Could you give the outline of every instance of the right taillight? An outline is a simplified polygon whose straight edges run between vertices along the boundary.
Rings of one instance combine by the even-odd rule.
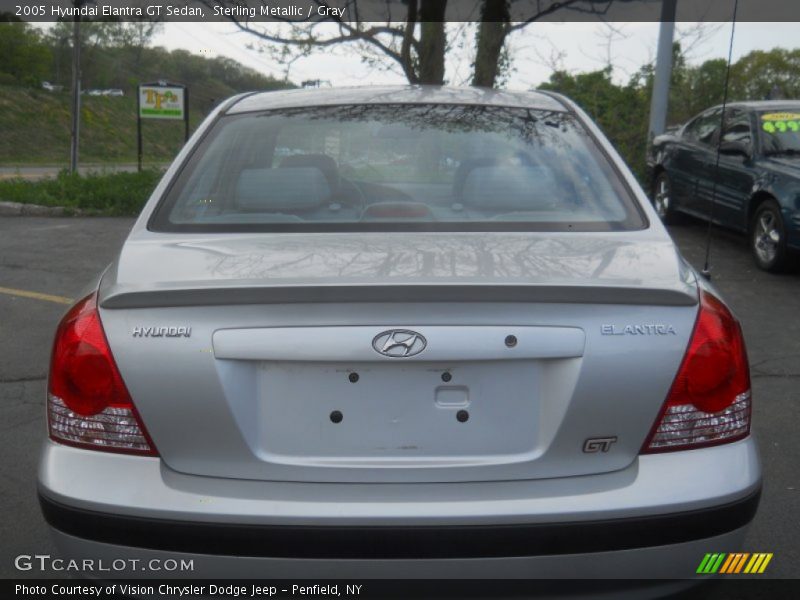
[[[746,437],[750,433],[751,413],[751,391],[749,369],[745,345],[740,325],[728,309],[718,298],[703,289],[700,294],[700,308],[690,343],[669,393],[652,430],[642,449],[642,454],[694,448],[730,442]]]

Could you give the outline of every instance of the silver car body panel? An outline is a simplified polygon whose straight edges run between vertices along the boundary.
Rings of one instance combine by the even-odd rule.
[[[670,239],[646,231],[603,233],[364,233],[182,234],[135,231],[126,242],[119,257],[103,281],[100,298],[103,308],[131,308],[202,304],[355,301],[384,301],[409,298],[448,301],[539,301],[692,306],[698,302],[693,274],[686,269]]]
[[[419,86],[381,86],[333,88],[324,90],[301,89],[277,92],[269,92],[250,95],[233,104],[226,112],[230,114],[303,106],[322,106],[364,104],[449,104],[501,106],[531,108],[543,110],[564,111],[564,104],[549,94],[538,92],[519,92],[478,88],[451,88],[436,86],[417,85]]]
[[[177,471],[215,476],[294,481],[459,481],[543,478],[622,469],[634,460],[671,384],[693,328],[697,307],[529,303],[426,303],[404,302],[254,305],[100,310],[105,329],[121,372],[164,462]],[[428,349],[401,364],[372,350],[374,336],[392,328],[411,329],[427,337]],[[628,324],[669,324],[676,333],[664,335],[603,335],[606,324],[621,329]],[[133,337],[135,327],[166,327],[191,326],[191,337]],[[582,451],[585,439],[615,435],[619,440],[609,452],[588,455]],[[464,402],[454,405],[437,401],[446,392],[461,393]],[[281,360],[269,349],[279,343],[296,349]],[[336,425],[327,418],[332,410],[342,410],[346,420]],[[307,330],[315,327],[326,346],[316,347]],[[472,416],[466,424],[457,421],[456,412],[465,407]],[[515,335],[520,342],[513,349],[503,345],[506,335]],[[475,343],[468,356],[459,342],[466,338]],[[358,384],[349,382],[349,373],[359,373]],[[454,377],[448,384],[440,378],[445,371]],[[301,337],[280,335],[297,328]],[[448,339],[447,330],[459,330],[457,337]],[[238,339],[242,346],[231,349],[231,339]]]
[[[39,468],[40,491],[49,498],[86,510],[131,516],[204,522],[286,525],[435,525],[565,523],[674,513],[722,505],[751,495],[762,483],[755,439],[750,438],[727,445],[680,452],[641,456],[624,469],[609,473],[535,481],[403,484],[258,482],[251,480],[187,475],[174,471],[158,459],[94,452],[46,442]]]

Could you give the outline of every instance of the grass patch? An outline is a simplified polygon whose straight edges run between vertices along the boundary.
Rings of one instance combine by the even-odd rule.
[[[162,176],[162,172],[157,170],[144,170],[141,172],[80,175],[62,171],[57,177],[35,181],[16,179],[0,181],[0,201],[6,201],[49,206],[60,206],[79,211],[84,214],[110,216],[135,216],[139,213]]]

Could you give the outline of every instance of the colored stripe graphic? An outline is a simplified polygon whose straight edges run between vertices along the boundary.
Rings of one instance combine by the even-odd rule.
[[[726,556],[726,553],[713,553],[709,554],[706,554],[696,572],[704,574],[713,574],[717,572]]]
[[[758,572],[755,571],[763,560],[763,555],[755,553],[745,568],[744,573]]]
[[[773,555],[772,553],[755,553],[743,572],[755,574],[758,573],[763,573],[767,566]]]
[[[757,574],[764,573],[767,566],[773,557],[773,553],[706,553],[697,569],[696,573],[701,574],[737,574],[741,573],[750,574]]]
[[[705,570],[707,565],[710,560],[711,554],[706,553],[704,557],[697,569],[696,573],[703,573],[707,572]]]
[[[763,573],[771,560],[773,556],[773,553],[767,553],[764,559],[759,568],[758,573]]]
[[[734,570],[731,572],[736,573],[740,573],[747,559],[750,555],[749,553],[742,553],[740,558],[736,565]]]
[[[720,572],[724,573],[731,574],[740,572],[745,562],[750,555],[749,553],[735,553],[731,555],[733,557],[730,565],[728,569]]]
[[[720,570],[720,573],[727,573],[731,572],[732,567],[734,566],[738,559],[739,554],[729,554],[727,557]]]

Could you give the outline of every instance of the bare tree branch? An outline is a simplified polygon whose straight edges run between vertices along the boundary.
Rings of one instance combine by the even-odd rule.
[[[598,16],[605,16],[615,0],[564,0],[552,2],[548,2],[545,0],[536,0],[536,11],[524,21],[512,25],[509,29],[509,33],[522,29],[532,23],[540,20],[560,10],[566,10]]]
[[[263,41],[270,52],[284,61],[290,56],[309,56],[316,50],[355,44],[363,60],[369,65],[401,72],[410,83],[443,83],[445,79],[445,57],[449,51],[452,32],[445,29],[446,9],[455,5],[455,0],[372,0],[379,8],[381,23],[361,21],[369,14],[375,19],[372,5],[359,6],[359,0],[307,0],[316,10],[311,10],[303,16],[283,17],[272,15],[272,20],[280,24],[256,26],[244,11],[227,11],[221,14],[241,31],[248,33]],[[493,87],[512,69],[508,40],[511,34],[561,11],[569,11],[603,19],[615,2],[654,2],[658,0],[473,0],[472,15],[478,9],[481,14],[477,28],[472,82]],[[245,0],[198,0],[209,7],[243,8],[252,3]],[[514,23],[512,15],[522,15],[526,20]],[[270,6],[270,0],[260,0],[261,6]],[[605,54],[609,63],[611,41]],[[345,7],[343,12],[330,10]],[[403,16],[396,13],[404,10]]]
[[[360,43],[371,46],[399,65],[411,82],[416,76],[413,70],[411,52],[419,52],[419,41],[413,37],[413,27],[416,20],[416,2],[409,2],[409,14],[411,18],[411,28],[392,26],[391,21],[384,24],[370,24],[365,28],[360,21],[354,21],[355,25],[330,11],[323,11],[327,15],[307,20],[299,21],[293,18],[274,16],[274,20],[292,28],[288,35],[271,31],[267,28],[253,26],[253,21],[238,16],[234,13],[224,13],[225,18],[241,31],[252,35],[266,42],[298,48],[305,56],[314,48],[324,48],[344,44]],[[315,34],[317,25],[323,23],[336,24],[339,35],[320,36]],[[232,7],[242,4],[234,0],[200,0],[208,6]],[[347,10],[358,18],[358,0],[351,0],[347,5]],[[315,7],[330,8],[330,4],[323,0],[313,0]],[[400,49],[395,48],[390,40],[401,40],[402,45]],[[269,4],[262,0],[261,5]]]
[[[676,35],[677,39],[680,44],[682,53],[687,60],[693,61],[707,53],[697,55],[699,47],[718,32],[723,27],[723,23],[698,22],[691,25],[676,27]]]

